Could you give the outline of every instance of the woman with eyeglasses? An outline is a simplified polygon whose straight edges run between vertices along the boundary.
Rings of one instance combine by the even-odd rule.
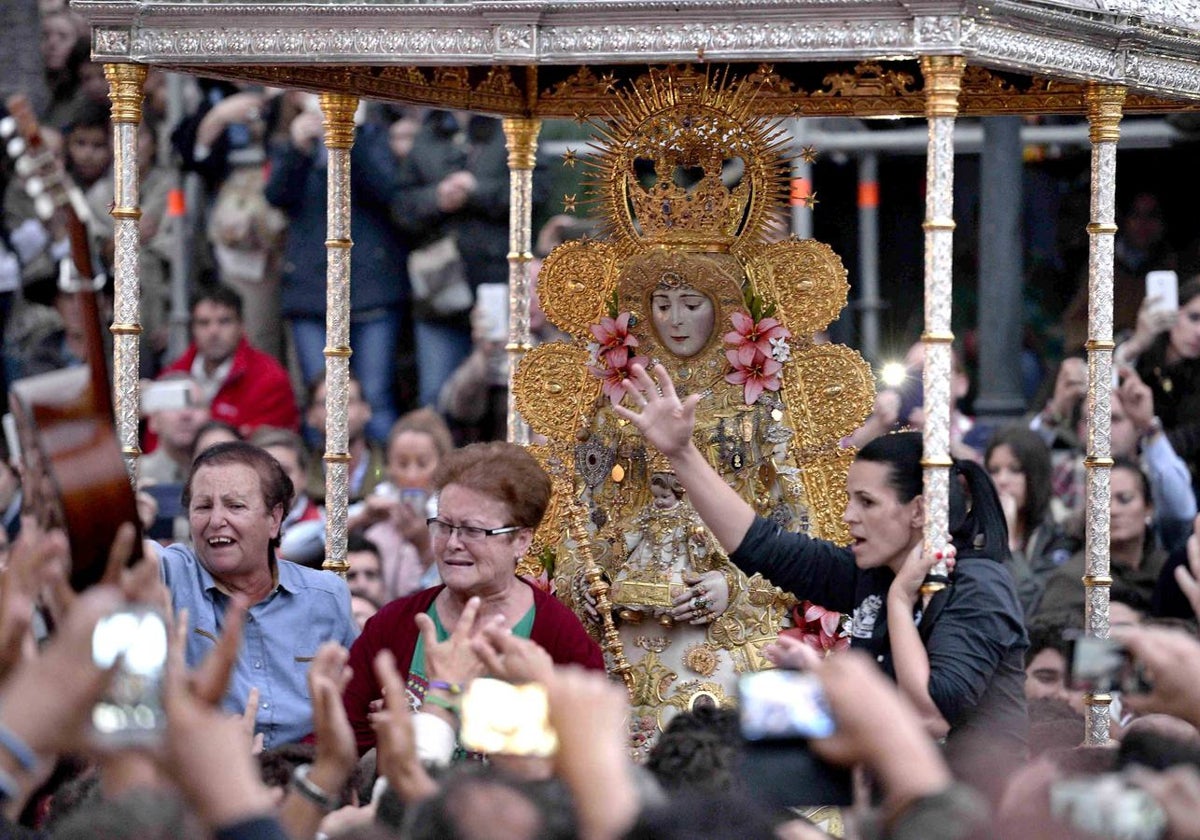
[[[551,596],[516,575],[517,564],[527,551],[550,500],[551,482],[536,460],[520,446],[501,442],[474,444],[446,455],[433,482],[438,495],[438,515],[428,521],[433,556],[443,583],[389,603],[368,622],[349,653],[353,676],[343,695],[361,752],[373,747],[376,739],[368,718],[373,704],[383,696],[373,667],[377,654],[389,649],[406,681],[410,705],[453,722],[463,684],[486,670],[467,640],[484,627],[498,625],[539,644],[556,664],[576,663],[592,669],[604,669],[602,653],[572,612]],[[434,663],[429,656],[431,647],[438,656]],[[453,648],[453,658],[440,654]]]

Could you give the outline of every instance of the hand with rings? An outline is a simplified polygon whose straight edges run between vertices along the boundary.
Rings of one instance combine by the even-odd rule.
[[[724,573],[718,569],[699,574],[695,573],[685,573],[682,580],[689,586],[673,600],[675,605],[669,613],[676,621],[685,621],[696,625],[709,623],[726,610],[730,602],[730,595],[728,581]]]

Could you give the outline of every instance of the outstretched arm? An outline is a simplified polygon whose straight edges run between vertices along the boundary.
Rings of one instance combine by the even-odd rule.
[[[647,441],[669,459],[677,477],[689,495],[690,502],[726,552],[731,553],[740,545],[755,518],[755,512],[712,467],[692,441],[696,406],[701,397],[696,393],[681,401],[663,365],[655,365],[653,378],[639,365],[632,365],[632,376],[623,382],[625,393],[613,399],[614,411],[639,429]],[[624,405],[626,399],[641,409],[636,411]]]

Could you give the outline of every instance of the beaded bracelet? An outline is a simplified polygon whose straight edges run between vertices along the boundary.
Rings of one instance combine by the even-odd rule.
[[[23,772],[28,773],[33,773],[37,770],[38,762],[36,755],[26,742],[8,728],[0,724],[0,746],[7,750],[17,762]]]
[[[459,708],[457,704],[435,695],[426,694],[422,703],[428,703],[438,707],[444,709],[457,717],[459,714]]]
[[[461,684],[438,680],[430,680],[427,684],[429,688],[445,691],[453,695],[459,695],[463,693],[463,688]]]

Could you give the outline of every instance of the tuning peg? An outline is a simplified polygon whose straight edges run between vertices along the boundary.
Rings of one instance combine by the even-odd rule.
[[[20,178],[28,178],[36,172],[38,167],[36,161],[28,155],[22,155],[15,160],[15,171]]]
[[[7,138],[12,137],[15,133],[17,128],[16,119],[10,115],[0,119],[0,138]]]
[[[25,184],[26,193],[32,198],[36,198],[45,192],[45,185],[42,178],[38,176],[33,176],[26,179]]]
[[[52,218],[57,208],[53,199],[47,194],[44,193],[34,198],[34,209],[39,218],[43,221],[47,221]]]
[[[27,147],[23,138],[19,137],[13,137],[8,140],[7,147],[8,155],[13,158],[17,158],[23,154]]]

